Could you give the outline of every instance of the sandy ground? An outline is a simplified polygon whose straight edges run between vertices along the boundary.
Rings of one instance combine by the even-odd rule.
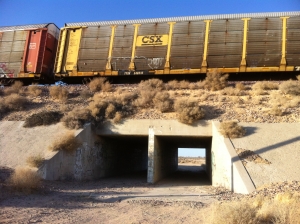
[[[102,179],[97,181],[79,182],[54,182],[44,181],[42,190],[30,195],[12,192],[2,184],[0,190],[0,222],[3,223],[201,223],[203,216],[202,210],[217,199],[215,196],[209,181],[204,171],[204,167],[199,164],[187,163],[179,165],[178,171],[154,185],[146,183],[146,172]]]

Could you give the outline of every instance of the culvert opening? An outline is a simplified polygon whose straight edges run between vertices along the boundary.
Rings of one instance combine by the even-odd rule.
[[[137,180],[145,182],[147,181],[148,154],[148,136],[129,136],[121,135],[119,136],[99,136],[101,144],[101,148],[100,157],[101,160],[99,168],[99,178],[117,177],[120,178],[133,180]]]
[[[165,182],[169,182],[170,184],[186,186],[193,185],[211,185],[211,145],[212,137],[192,137],[180,136],[182,137],[174,136],[155,136],[155,142],[156,140],[155,149],[156,153],[154,156],[154,173],[153,177],[154,183],[159,181],[159,183]]]

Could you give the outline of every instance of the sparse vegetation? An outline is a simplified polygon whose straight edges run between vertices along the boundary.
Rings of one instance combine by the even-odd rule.
[[[41,87],[40,87],[36,85],[32,85],[28,87],[28,94],[36,97],[41,95],[42,91]]]
[[[83,128],[84,124],[89,121],[91,120],[90,110],[86,109],[87,108],[81,109],[76,108],[66,114],[61,120],[66,127],[70,129],[76,129]]]
[[[24,84],[20,81],[15,81],[11,86],[10,88],[5,88],[4,92],[6,96],[7,95],[14,94],[18,94],[20,92],[23,85]]]
[[[33,156],[29,156],[26,161],[27,165],[31,166],[32,167],[36,168],[40,167],[43,163],[44,161],[44,157],[43,159],[42,155],[38,154],[40,155]]]
[[[281,84],[279,88],[284,94],[288,94],[296,96],[299,96],[300,94],[300,83],[299,81],[295,81],[289,80],[290,81],[286,81],[282,83]]]
[[[69,93],[67,89],[62,87],[63,86],[51,86],[49,89],[49,93],[52,98],[57,99],[63,102],[66,102],[68,98]]]
[[[16,110],[20,110],[24,108],[27,101],[26,97],[21,96],[15,93],[8,96],[4,97],[0,99],[0,113],[2,113]]]
[[[173,100],[170,99],[170,95],[169,93],[164,91],[165,92],[158,92],[155,96],[153,100],[155,106],[159,111],[163,112],[167,112],[172,110],[173,108]]]
[[[30,127],[34,127],[44,125],[49,125],[54,124],[59,122],[63,115],[60,112],[56,111],[44,111],[37,113],[30,116],[26,118],[25,122],[23,126],[28,128]]]
[[[268,113],[276,116],[282,116],[283,114],[282,108],[281,110],[278,106],[274,106],[273,108],[272,106],[272,110],[271,108]]]
[[[75,151],[80,145],[80,143],[78,139],[74,136],[74,132],[68,132],[58,138],[57,140],[53,142],[51,146],[49,148],[50,151],[58,151],[62,150],[66,152],[70,152],[70,153]]]
[[[83,90],[80,92],[80,96],[81,98],[86,100],[87,99],[91,97],[92,95],[89,90]]]
[[[8,183],[17,191],[19,191],[25,193],[32,193],[32,192],[37,190],[40,188],[41,184],[40,178],[37,173],[29,168],[25,167],[17,167],[14,172],[8,180]]]
[[[246,134],[246,130],[241,126],[239,126],[237,122],[233,121],[225,121],[220,123],[220,130],[219,130],[221,134],[225,137],[230,138],[237,138],[242,137]]]
[[[108,92],[112,90],[112,86],[111,85],[106,79],[106,78],[101,77],[99,78],[94,78],[88,85],[89,89],[93,92],[101,91]]]
[[[178,114],[178,120],[183,123],[187,124],[191,124],[200,119],[204,117],[205,114],[203,109],[199,106],[197,101],[192,100],[183,98],[176,101],[175,102],[174,108],[175,110]]]
[[[274,199],[267,196],[258,196],[252,199],[245,199],[238,201],[226,202],[220,203],[216,203],[211,206],[208,211],[210,213],[205,213],[204,220],[205,218],[205,223],[214,224],[224,223],[225,219],[227,224],[247,223],[251,223],[255,224],[260,223],[288,224],[295,223],[299,223],[300,217],[300,197],[299,193],[284,192],[276,195]]]
[[[203,87],[208,90],[213,91],[221,90],[225,88],[227,85],[227,80],[229,76],[230,75],[226,74],[223,75],[215,70],[211,72],[208,72],[204,81],[203,82]]]

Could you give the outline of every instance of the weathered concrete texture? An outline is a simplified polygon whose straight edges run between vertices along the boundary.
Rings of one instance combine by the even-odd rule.
[[[219,132],[219,122],[213,122],[212,127],[212,131],[213,135],[212,142],[211,154],[212,158],[212,182],[213,186],[222,186],[226,188],[231,190],[236,193],[242,193],[244,194],[249,193],[255,190],[255,187],[250,178],[239,158],[232,144],[228,138],[224,138]]]
[[[4,122],[0,122],[0,166],[7,166],[13,168],[17,166],[22,166],[26,165],[26,159],[30,156],[35,156],[39,154],[46,156],[51,153],[47,149],[58,136],[62,135],[68,131],[61,123],[55,125],[34,127],[34,128],[23,128],[24,121],[6,121]]]
[[[235,148],[240,148],[253,151],[259,155],[264,159],[268,160],[271,164],[248,162],[246,168],[250,175],[256,187],[273,182],[299,180],[300,176],[300,167],[299,163],[300,153],[300,123],[274,123],[270,124],[262,123],[239,123],[246,128],[247,132],[246,136],[242,138],[232,139],[232,142]]]
[[[114,124],[107,122],[104,126],[94,131],[99,135],[135,135],[148,136],[149,127],[153,128],[155,132],[155,135],[160,136],[164,136],[162,135],[169,136],[211,136],[211,122],[201,121],[193,125],[186,125],[174,120],[149,120],[143,119],[145,120],[126,120],[119,124]]]
[[[81,146],[72,152],[67,152],[63,151],[53,152],[46,157],[43,166],[40,167],[38,171],[43,178],[49,180],[73,179],[80,180],[84,180],[95,179],[99,177],[100,173],[99,166],[103,163],[103,159],[101,155],[101,146],[100,139],[92,132],[91,125],[86,125],[83,130],[78,130],[75,134],[76,138],[81,142]]]

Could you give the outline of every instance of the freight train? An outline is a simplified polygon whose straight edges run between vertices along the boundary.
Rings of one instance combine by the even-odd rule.
[[[276,13],[257,13],[198,16],[129,20],[74,23],[66,23],[59,33],[57,27],[53,24],[42,24],[33,26],[0,28],[0,77],[10,78],[31,77],[38,78],[53,77],[51,78],[133,75],[201,74],[215,70],[225,73],[300,71],[300,12],[280,12]],[[57,49],[56,43],[59,34]]]

